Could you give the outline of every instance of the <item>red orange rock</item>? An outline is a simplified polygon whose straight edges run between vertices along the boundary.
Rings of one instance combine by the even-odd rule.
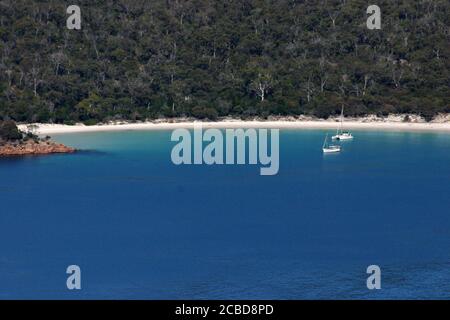
[[[44,141],[36,142],[32,140],[24,142],[17,143],[6,142],[4,145],[0,145],[0,156],[10,156],[33,155],[41,155],[59,153],[72,153],[76,151],[74,148],[68,147],[62,144],[54,143],[56,142]]]

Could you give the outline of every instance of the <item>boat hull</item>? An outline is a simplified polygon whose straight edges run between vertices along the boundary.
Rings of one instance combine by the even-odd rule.
[[[341,149],[339,148],[323,148],[323,153],[337,153],[341,151]]]
[[[351,135],[334,135],[336,136],[332,136],[332,140],[341,140],[339,141],[352,140],[353,138],[353,136]]]

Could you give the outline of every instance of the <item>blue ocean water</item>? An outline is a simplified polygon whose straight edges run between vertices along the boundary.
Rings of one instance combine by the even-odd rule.
[[[445,133],[424,133],[355,131],[356,140],[344,143],[341,155],[323,155],[321,150],[325,130],[281,130],[280,135],[280,170],[277,176],[259,176],[259,165],[174,166],[169,158],[174,142],[170,141],[170,131],[81,133],[53,136],[56,140],[85,150],[76,154],[0,159],[0,299],[46,299],[317,299],[425,299],[450,298],[450,135]],[[73,264],[80,265],[82,272],[82,290],[69,291],[66,287],[66,267]],[[366,267],[373,264],[381,266],[382,290],[367,290]]]

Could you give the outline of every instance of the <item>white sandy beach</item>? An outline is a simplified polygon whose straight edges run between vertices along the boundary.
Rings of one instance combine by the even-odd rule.
[[[225,119],[213,122],[209,121],[197,121],[190,119],[167,119],[136,123],[120,122],[90,126],[86,126],[82,124],[71,125],[53,124],[35,124],[34,133],[41,135],[46,135],[62,133],[96,132],[105,131],[134,130],[168,130],[180,128],[192,129],[196,125],[202,125],[203,128],[268,128],[291,129],[327,129],[334,130],[340,125],[336,118],[326,120],[314,119],[303,117],[284,117],[275,119],[261,120],[254,120],[248,121],[232,119]],[[352,119],[347,119],[344,123],[344,128],[352,130],[425,131],[435,131],[450,132],[450,120],[448,115],[442,116],[437,120],[430,122],[426,122],[419,117],[414,116],[411,122],[403,122],[403,116],[393,115],[385,118],[371,117]],[[18,124],[19,130],[29,131],[30,124]]]

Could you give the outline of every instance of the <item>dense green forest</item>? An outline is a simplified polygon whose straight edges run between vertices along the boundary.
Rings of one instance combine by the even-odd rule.
[[[93,123],[118,119],[142,120],[151,118],[189,116],[214,119],[225,115],[245,118],[258,116],[307,114],[325,118],[339,113],[343,104],[347,115],[358,116],[367,114],[416,113],[430,119],[439,112],[450,112],[449,39],[450,2],[446,0],[316,0],[96,0],[61,1],[57,0],[1,0],[0,8],[0,119],[24,122]],[[82,30],[70,30],[66,28],[67,6],[77,4],[81,7]],[[382,30],[367,30],[367,6],[375,3],[381,8]]]

